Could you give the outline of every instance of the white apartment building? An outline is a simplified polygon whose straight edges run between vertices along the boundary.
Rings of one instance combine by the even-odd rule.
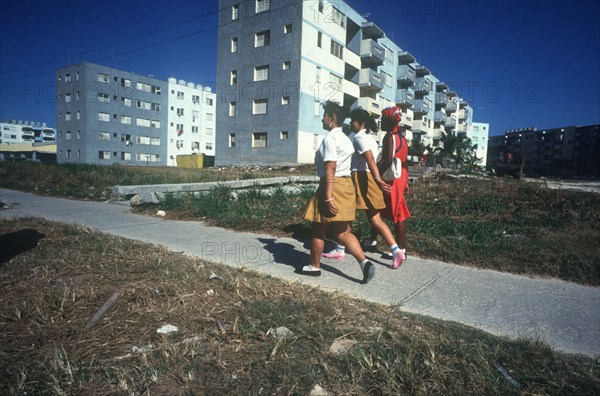
[[[484,166],[486,165],[488,148],[489,144],[489,123],[473,122],[468,129],[466,134],[471,140],[473,144],[477,144],[477,148],[476,155],[478,159],[477,165]]]
[[[314,161],[314,153],[326,133],[321,127],[322,103],[333,99],[349,109],[361,107],[378,116],[385,107],[395,104],[402,108],[407,140],[420,139],[426,144],[438,145],[442,131],[465,132],[472,121],[473,109],[425,66],[418,63],[415,57],[395,44],[376,24],[365,19],[343,1],[311,0],[296,2],[261,0],[220,0],[217,84],[219,91],[217,112],[216,163],[224,165],[310,163]]]
[[[176,159],[177,155],[193,153],[202,153],[207,156],[215,156],[215,118],[216,96],[210,88],[173,78],[168,78],[168,85],[169,94],[168,99],[168,138],[167,147],[168,165],[176,165]]]

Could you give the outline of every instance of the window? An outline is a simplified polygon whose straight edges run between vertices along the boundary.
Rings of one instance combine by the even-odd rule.
[[[110,102],[110,99],[108,94],[102,93],[98,93],[97,97],[99,102],[108,103]]]
[[[283,70],[289,70],[291,66],[291,61],[284,61],[283,64]]]
[[[252,134],[252,147],[255,148],[263,148],[267,147],[267,134],[266,132],[262,132],[258,133],[256,132]]]
[[[132,103],[131,99],[129,98],[122,97],[121,100],[123,104],[124,105],[128,107],[131,107]]]
[[[330,83],[335,84],[335,86],[331,88],[333,88],[339,90],[341,90],[342,82],[342,78],[332,73],[330,73],[330,77],[329,79]]]
[[[72,98],[71,93],[66,93],[65,96],[65,102],[68,103],[72,102]]]
[[[150,137],[144,136],[136,136],[136,143],[139,144],[150,144]]]
[[[230,85],[236,85],[237,83],[237,72],[238,71],[234,70],[230,72]]]
[[[99,140],[103,140],[106,141],[110,140],[110,134],[107,132],[99,132],[98,137]]]
[[[99,151],[99,159],[104,160],[109,160],[111,158],[111,154],[110,151]]]
[[[71,140],[72,136],[72,135],[71,131],[66,131],[65,135],[65,139],[67,140]]]
[[[339,10],[334,7],[331,8],[333,8],[331,18],[334,22],[343,28],[345,27],[345,15],[339,11]]]
[[[287,34],[292,32],[292,24],[288,24],[284,26],[284,34]]]
[[[200,97],[197,95],[192,95],[192,102],[195,104],[199,104],[200,100]]]
[[[143,101],[139,100],[136,101],[137,108],[139,108],[149,110],[151,109],[151,104],[148,102]]]
[[[161,93],[161,88],[157,86],[152,86],[152,92],[158,95],[162,94]]]
[[[131,153],[129,152],[122,152],[121,155],[121,160],[131,160]]]
[[[199,127],[197,126],[192,126],[192,133],[199,133]]]
[[[184,115],[184,109],[182,108],[177,108],[177,116],[181,116],[180,117]]]
[[[231,53],[236,53],[238,50],[238,38],[236,37],[231,39]]]
[[[259,47],[266,46],[270,44],[270,30],[266,30],[266,31],[259,32],[255,34],[255,47]]]
[[[213,99],[211,98],[207,98],[206,100],[206,104],[209,106],[213,106]]]
[[[136,125],[139,126],[146,127],[150,127],[150,121],[151,120],[138,117],[137,119],[136,117]]]
[[[152,87],[151,85],[139,82],[136,83],[136,88],[139,90],[146,92],[150,92],[152,91]]]
[[[178,91],[177,92],[177,99],[183,100],[184,98],[184,92]]]
[[[253,115],[262,114],[266,114],[267,112],[267,99],[258,99],[253,101],[253,108],[252,113]]]
[[[131,145],[132,139],[130,134],[121,134],[121,142],[125,143],[126,147],[127,146]]]
[[[193,110],[192,113],[192,122],[196,122],[200,117],[199,118],[200,112],[196,110]]]
[[[283,96],[282,99],[281,104],[284,105],[288,105],[289,103],[289,96]]]
[[[98,77],[97,77],[99,82],[108,83],[109,81],[109,75],[101,73],[98,73]]]
[[[317,46],[320,48],[322,48],[322,32],[319,31],[317,37]]]
[[[71,114],[70,112],[66,112],[65,115],[65,121],[70,121],[71,119]]]
[[[67,83],[71,82],[71,75],[69,74],[65,74],[65,77],[64,82]]]
[[[259,66],[254,68],[254,81],[263,81],[268,79],[269,70],[269,66],[267,65],[263,65],[265,66]]]
[[[81,154],[80,150],[77,150],[77,159],[80,159],[81,158]]]
[[[66,158],[69,159],[71,158],[71,150],[66,150]]]
[[[235,147],[235,133],[230,133],[229,136],[228,143],[228,147]]]
[[[107,122],[110,121],[110,114],[108,113],[99,112],[98,115],[98,120],[101,121]]]
[[[124,124],[131,124],[131,116],[123,115],[121,115],[121,123]]]
[[[136,153],[136,161],[144,161],[148,163],[149,162],[159,162],[160,158],[158,154],[157,154],[138,153],[137,155]]]
[[[283,140],[287,140],[288,138],[288,131],[281,131],[280,134],[280,139]]]
[[[235,116],[236,114],[236,102],[230,102],[229,105],[229,116]]]
[[[77,132],[77,139],[79,140],[81,136],[81,133],[79,129]]]
[[[160,112],[161,106],[160,108],[160,104],[154,103],[153,104],[152,102],[151,107],[152,110]]]
[[[212,143],[207,142],[205,145],[205,149],[208,150],[212,150],[213,148],[213,147]]]
[[[213,129],[211,128],[206,128],[206,135],[209,136],[213,136]]]
[[[152,137],[151,139],[150,137],[150,144],[153,145],[159,146],[160,144],[160,138],[156,137]]]
[[[214,116],[212,113],[206,113],[206,120],[208,121],[212,121]]]
[[[270,0],[256,0],[255,12],[258,13],[266,11],[270,9]]]
[[[76,119],[79,120],[80,120],[80,116],[81,116],[79,109],[76,114]]]
[[[131,87],[132,85],[132,84],[131,80],[123,78],[121,78],[121,86],[124,87]]]
[[[331,45],[330,50],[331,54],[341,59],[343,58],[343,46],[335,41],[333,40],[331,40]]]
[[[236,4],[232,6],[231,11],[231,19],[233,20],[237,20],[239,17],[239,4]]]

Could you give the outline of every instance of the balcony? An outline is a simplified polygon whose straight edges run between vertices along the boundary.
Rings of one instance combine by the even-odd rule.
[[[383,65],[385,58],[385,51],[383,47],[378,44],[375,40],[369,39],[364,39],[361,43],[360,55],[363,65],[370,66],[368,67]]]
[[[447,113],[452,113],[457,111],[457,106],[458,108],[457,102],[453,100],[449,100],[445,108]]]
[[[421,65],[417,65],[415,68],[417,76],[418,77],[422,77],[431,74],[430,72],[425,66]]]
[[[413,135],[417,135],[426,134],[429,132],[429,129],[426,122],[422,120],[414,120],[413,123],[412,127],[412,131]]]
[[[416,77],[416,72],[411,66],[407,65],[400,65],[397,69],[397,82],[400,87],[406,87],[414,84]]]
[[[416,94],[427,94],[431,91],[432,87],[432,82],[422,77],[421,78],[417,78],[415,83],[414,90]]]
[[[459,105],[460,109],[462,109],[466,107],[467,105],[468,107],[468,102],[465,100],[461,98],[459,100]]]
[[[447,119],[447,115],[446,115],[445,111],[441,110],[443,111],[436,111],[434,114],[434,123],[439,123],[437,124],[445,123]]]
[[[428,114],[431,108],[431,102],[428,100],[424,99],[420,99],[418,100],[414,100],[413,105],[413,114],[417,115],[418,114],[423,115]]]
[[[442,107],[446,107],[446,106],[448,103],[448,98],[445,92],[436,92],[435,97],[435,102],[436,106]]]
[[[380,92],[383,88],[383,82],[380,74],[371,69],[361,69],[359,75],[359,86],[361,91],[372,92]]]
[[[405,65],[411,63],[413,63],[417,60],[410,53],[406,51],[403,51],[398,53],[398,64],[401,65]]]
[[[406,88],[408,89],[398,89],[396,92],[396,99],[395,101],[397,105],[403,108],[405,108],[413,106],[414,98],[414,91],[411,89]]]
[[[445,120],[444,127],[447,129],[453,129],[456,127],[457,121],[456,117],[454,116],[449,116],[451,117],[447,117],[446,122]]]
[[[378,39],[384,37],[384,32],[376,25],[372,22],[363,22],[361,26],[363,33],[363,37],[365,37],[373,39]]]
[[[449,98],[453,98],[457,96],[457,93],[456,92],[451,90],[447,90],[446,92]]]
[[[369,97],[362,97],[358,99],[358,106],[359,106],[367,111],[371,112],[371,113],[380,115],[382,110],[381,106],[380,105],[376,100]]]
[[[436,92],[441,92],[447,89],[448,89],[448,87],[446,83],[442,82],[436,82]]]

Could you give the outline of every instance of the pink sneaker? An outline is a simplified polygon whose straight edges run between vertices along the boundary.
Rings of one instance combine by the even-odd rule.
[[[337,259],[344,259],[345,255],[345,251],[342,251],[335,249],[328,253],[323,253],[322,256],[326,258]]]
[[[392,266],[393,269],[397,269],[401,266],[404,261],[406,261],[406,256],[405,251],[404,249],[400,249],[400,252],[393,257],[393,261]]]

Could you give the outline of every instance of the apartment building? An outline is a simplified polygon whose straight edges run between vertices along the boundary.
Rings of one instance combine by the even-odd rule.
[[[544,176],[570,178],[600,178],[600,125],[592,125],[588,126],[569,126],[539,130],[535,127],[515,129],[506,131],[503,136],[495,136],[490,139],[487,160],[488,166],[493,165],[500,154],[509,152],[525,161],[524,168],[524,173],[529,176]]]
[[[477,145],[476,156],[478,160],[477,164],[481,166],[485,166],[487,158],[488,145],[489,141],[489,123],[485,123],[473,122],[466,135],[469,139],[470,137],[472,143]]]
[[[56,70],[57,98],[57,162],[62,163],[115,164],[156,165],[176,166],[176,156],[198,153],[214,156],[214,151],[206,149],[214,146],[214,141],[199,132],[214,130],[214,119],[208,120],[204,114],[214,114],[215,96],[208,90],[186,82],[164,81],[91,63],[81,63]]]
[[[283,164],[310,163],[314,161],[314,153],[326,133],[321,126],[322,109],[321,104],[327,100],[334,100],[351,109],[359,106],[378,115],[387,106],[396,104],[403,109],[403,121],[408,141],[419,138],[426,144],[437,145],[443,131],[468,132],[473,119],[472,108],[412,55],[398,46],[374,23],[365,19],[343,1],[330,1],[220,0],[219,5],[218,59],[217,84],[219,94],[217,110],[216,162],[223,165],[248,164]]]
[[[55,141],[55,129],[47,126],[46,123],[17,120],[6,120],[6,122],[0,123],[0,143],[9,144],[15,144],[40,142],[51,143]]]

